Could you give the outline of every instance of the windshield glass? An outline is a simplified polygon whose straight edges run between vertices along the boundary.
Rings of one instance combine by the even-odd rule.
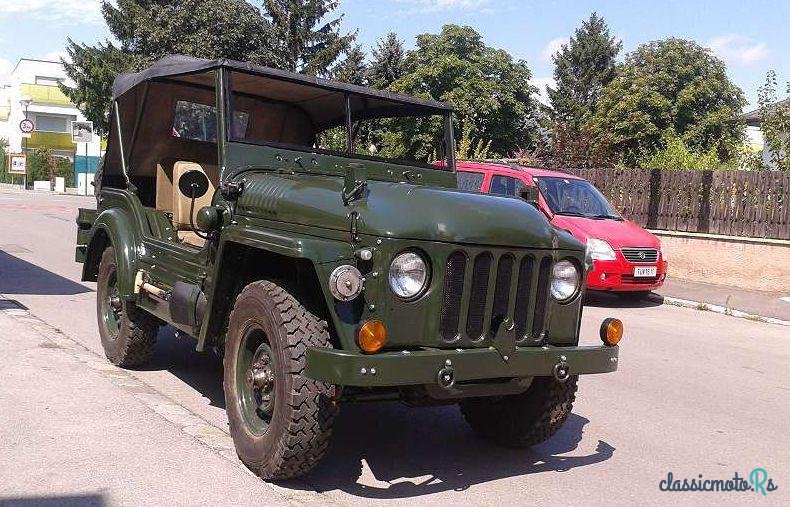
[[[447,111],[419,104],[413,104],[383,97],[369,97],[347,91],[330,89],[233,71],[230,76],[232,109],[236,115],[230,137],[230,141],[280,147],[296,150],[323,153],[427,167],[440,170],[449,167],[447,149]],[[439,165],[429,165],[435,162],[445,162]],[[236,123],[244,124],[242,129]]]
[[[619,214],[599,191],[592,184],[585,180],[556,177],[533,177],[540,191],[552,212],[560,215],[581,216],[592,218],[604,218],[621,219]]]

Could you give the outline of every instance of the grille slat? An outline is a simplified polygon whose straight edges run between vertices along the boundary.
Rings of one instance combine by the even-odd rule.
[[[620,250],[627,261],[634,263],[655,263],[658,258],[658,250],[653,248],[625,247]]]
[[[513,256],[508,253],[500,257],[497,267],[495,287],[491,315],[490,327],[492,334],[496,332],[497,328],[508,315],[511,288],[511,284],[514,260]]]
[[[535,298],[535,309],[533,313],[533,320],[531,332],[532,337],[536,340],[541,337],[544,330],[544,326],[546,314],[546,305],[548,298],[550,273],[552,262],[550,257],[544,257],[541,261]]]
[[[486,252],[478,255],[474,260],[473,269],[472,280],[466,327],[467,335],[470,339],[475,340],[479,339],[483,336],[486,304],[487,300],[489,279],[492,262],[492,258],[491,254]]]
[[[528,323],[528,318],[530,313],[529,308],[531,301],[534,265],[535,259],[531,256],[525,256],[521,261],[519,271],[518,284],[514,312],[514,318],[516,337],[520,340],[526,335]]]
[[[458,335],[459,318],[461,314],[461,301],[463,293],[466,265],[466,256],[463,252],[457,251],[451,254],[447,259],[443,293],[443,299],[440,318],[440,333],[443,338],[448,341],[453,341]]]

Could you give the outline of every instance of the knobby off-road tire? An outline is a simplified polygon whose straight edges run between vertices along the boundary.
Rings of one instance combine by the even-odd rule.
[[[327,450],[337,409],[333,386],[304,376],[307,347],[331,348],[327,323],[309,311],[287,290],[270,281],[262,280],[247,285],[238,296],[230,316],[226,337],[224,361],[224,390],[230,429],[238,456],[249,468],[263,479],[276,480],[298,477],[310,471],[323,457]]]
[[[100,262],[97,281],[97,310],[98,324],[102,345],[107,358],[115,365],[126,368],[132,368],[141,366],[148,362],[153,355],[160,322],[157,318],[139,308],[132,302],[124,301],[118,296],[117,281],[117,263],[114,248],[110,246],[104,250]]]
[[[471,398],[463,400],[459,403],[462,414],[475,432],[482,437],[497,444],[508,447],[521,448],[529,447],[549,439],[560,429],[571,413],[577,387],[578,376],[571,376],[564,384],[551,377],[535,377],[528,390],[521,394],[487,398]]]

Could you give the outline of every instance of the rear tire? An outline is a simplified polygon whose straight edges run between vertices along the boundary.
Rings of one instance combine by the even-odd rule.
[[[99,332],[106,357],[115,365],[126,368],[140,367],[149,361],[153,355],[160,322],[157,318],[139,308],[132,302],[121,299],[118,293],[117,282],[117,263],[114,249],[112,246],[105,248],[100,261],[97,280],[97,312]]]
[[[573,375],[562,384],[553,377],[535,377],[529,388],[522,394],[485,398],[469,398],[459,402],[460,409],[467,422],[478,435],[487,440],[506,447],[521,448],[529,447],[551,438],[563,425],[571,413],[577,387],[578,376]]]
[[[287,479],[302,476],[314,468],[326,453],[337,409],[333,386],[304,376],[307,347],[331,348],[327,323],[309,311],[287,290],[272,282],[263,280],[247,285],[237,297],[229,319],[224,356],[224,389],[229,426],[237,453],[242,462],[263,479],[272,480]]]

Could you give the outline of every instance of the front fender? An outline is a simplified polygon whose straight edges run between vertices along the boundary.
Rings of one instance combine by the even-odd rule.
[[[93,225],[86,253],[86,259],[95,259],[95,266],[90,262],[86,262],[83,266],[83,280],[91,280],[90,271],[98,268],[98,263],[104,250],[108,246],[113,246],[116,254],[117,269],[116,273],[119,292],[121,297],[125,299],[130,299],[134,297],[134,280],[137,267],[139,238],[137,232],[122,212],[114,208],[100,213]]]

